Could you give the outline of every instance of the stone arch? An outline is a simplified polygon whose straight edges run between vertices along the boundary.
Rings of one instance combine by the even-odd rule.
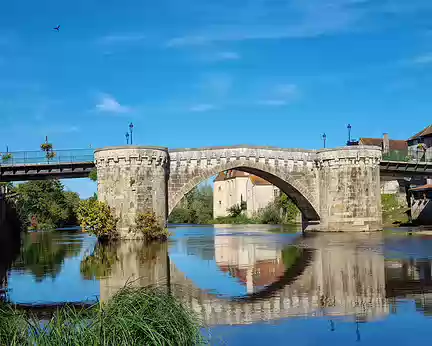
[[[231,169],[235,169],[256,175],[268,181],[279,188],[282,191],[288,195],[301,211],[306,220],[315,221],[319,220],[319,210],[316,199],[306,181],[305,173],[299,175],[297,171],[295,175],[289,173],[281,167],[273,166],[260,162],[243,159],[237,159],[225,163],[203,168],[195,168],[192,172],[177,173],[188,175],[183,184],[175,184],[173,180],[173,172],[171,172],[168,187],[168,216],[174,208],[189,191],[200,183],[221,172]]]

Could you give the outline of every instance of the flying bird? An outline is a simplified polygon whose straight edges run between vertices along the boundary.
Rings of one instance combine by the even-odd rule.
[[[52,28],[55,30],[59,31],[60,27],[60,25],[57,25],[59,26]]]

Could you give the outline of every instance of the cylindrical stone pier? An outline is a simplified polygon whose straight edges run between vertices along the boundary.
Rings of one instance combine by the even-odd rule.
[[[167,188],[169,161],[168,149],[163,147],[123,146],[125,147],[111,147],[95,150],[95,159],[98,177],[98,199],[105,202],[114,209],[116,216],[119,217],[118,230],[122,239],[133,239],[138,236],[130,232],[130,228],[134,225],[137,214],[143,212],[154,211],[162,227],[166,227],[167,209]]]
[[[370,146],[351,146],[318,151],[319,188],[320,224],[320,231],[343,232],[376,231],[382,229],[382,216],[380,186],[380,162],[382,155],[381,148]]]

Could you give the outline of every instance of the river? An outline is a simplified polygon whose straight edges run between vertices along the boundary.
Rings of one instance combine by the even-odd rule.
[[[65,302],[80,304],[107,300],[127,283],[140,286],[155,285],[165,287],[197,313],[207,326],[203,331],[213,345],[284,345],[291,343],[298,345],[352,345],[362,343],[369,345],[400,345],[429,343],[430,337],[432,302],[432,237],[422,236],[387,235],[383,233],[350,235],[346,234],[315,234],[304,236],[296,232],[284,233],[277,227],[253,225],[219,226],[189,226],[170,226],[172,236],[167,244],[154,244],[150,246],[130,241],[108,246],[99,245],[95,238],[80,232],[29,233],[25,235],[21,252],[7,273],[7,299],[22,306],[37,305],[36,311],[41,313]]]

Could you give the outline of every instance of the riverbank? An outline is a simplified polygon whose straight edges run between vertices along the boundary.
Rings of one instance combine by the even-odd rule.
[[[203,343],[203,339],[201,335],[201,326],[195,314],[191,312],[170,294],[162,290],[154,288],[136,288],[126,287],[121,290],[108,302],[95,305],[87,309],[78,309],[66,306],[57,311],[47,324],[42,326],[39,320],[15,309],[11,306],[6,304],[0,305],[0,344],[14,346],[29,345],[195,345]]]

